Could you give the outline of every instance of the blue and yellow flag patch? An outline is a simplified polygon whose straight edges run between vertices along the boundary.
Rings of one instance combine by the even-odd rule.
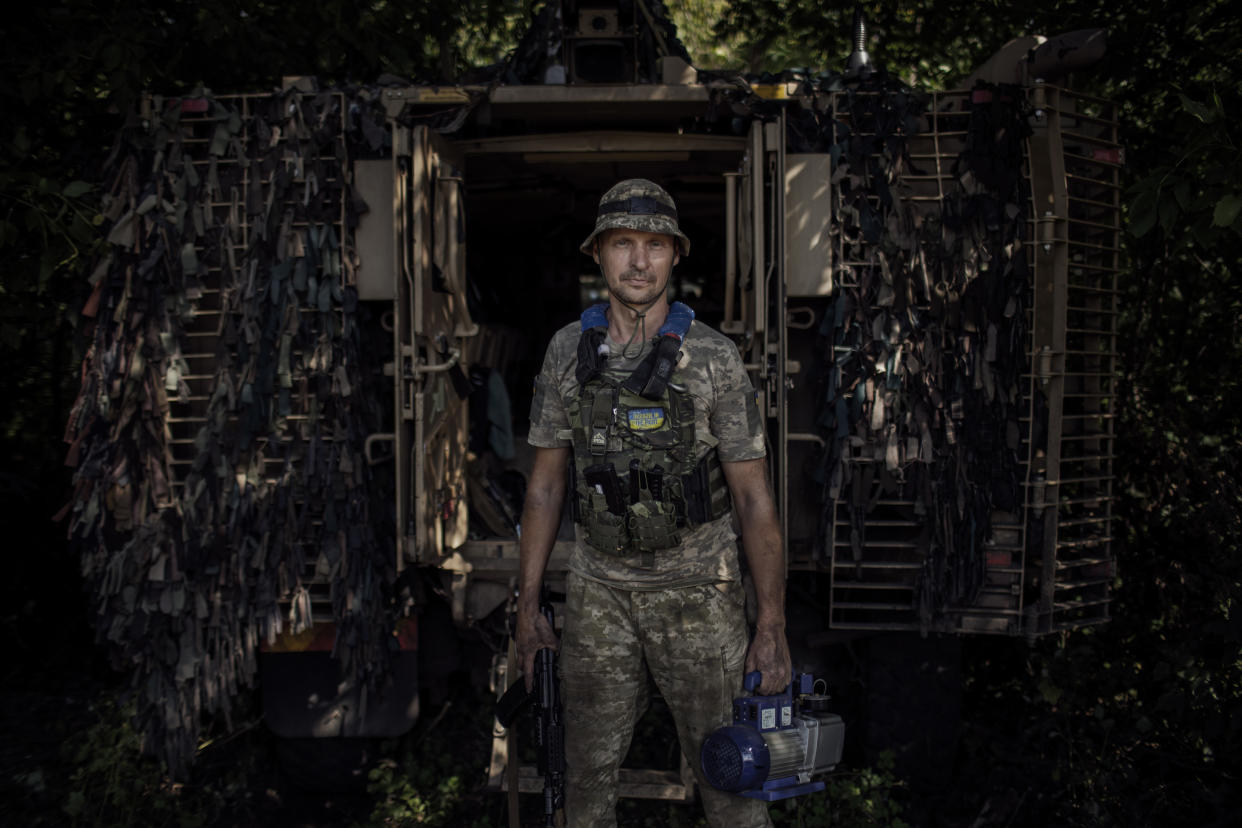
[[[665,410],[659,406],[651,408],[637,408],[628,410],[628,423],[630,431],[640,431],[655,430],[663,427],[665,420]]]

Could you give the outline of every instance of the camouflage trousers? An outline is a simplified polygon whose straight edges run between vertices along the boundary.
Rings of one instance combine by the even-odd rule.
[[[761,828],[771,825],[765,803],[717,791],[703,778],[698,757],[702,742],[711,731],[731,721],[731,700],[742,693],[742,676],[748,637],[744,614],[744,594],[740,583],[729,582],[653,591],[634,591],[615,588],[569,573],[566,612],[560,659],[566,734],[566,815],[569,828],[616,826],[617,774],[629,746],[634,726],[646,705],[647,669],[673,714],[681,747],[694,770],[709,823],[716,828]]]

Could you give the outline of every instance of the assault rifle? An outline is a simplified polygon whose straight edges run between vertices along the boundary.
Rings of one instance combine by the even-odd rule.
[[[527,691],[524,680],[519,680],[510,687],[497,703],[496,716],[501,725],[507,729],[534,708],[534,727],[538,756],[538,771],[544,778],[543,792],[545,823],[548,828],[555,827],[556,812],[564,807],[564,776],[565,772],[564,727],[559,680],[557,676],[555,651],[545,648],[536,652],[532,690]],[[540,602],[540,611],[554,630],[554,611],[546,598]],[[516,755],[510,755],[508,761],[517,761]]]

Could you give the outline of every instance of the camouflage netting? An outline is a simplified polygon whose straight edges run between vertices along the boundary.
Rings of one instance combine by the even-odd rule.
[[[361,206],[350,191],[346,164],[351,136],[379,135],[368,96],[288,93],[265,97],[156,99],[149,120],[130,119],[107,169],[107,252],[94,271],[95,291],[83,313],[96,322],[82,370],[82,391],[68,422],[69,462],[76,467],[69,536],[80,552],[85,585],[93,601],[97,632],[117,667],[130,672],[144,746],[180,775],[192,760],[205,713],[229,715],[233,697],[254,680],[258,647],[284,630],[296,632],[309,625],[308,572],[329,583],[342,673],[372,685],[383,677],[392,640],[394,567],[391,539],[376,539],[368,499],[369,470],[361,451],[373,412],[364,406],[352,266],[352,229]],[[288,614],[277,605],[281,596],[293,596]]]
[[[790,123],[791,150],[831,153],[839,207],[830,228],[848,260],[868,262],[841,280],[820,331],[825,338],[826,392],[821,423],[828,441],[819,480],[825,485],[823,542],[840,499],[849,503],[850,542],[855,560],[862,560],[868,518],[881,498],[909,500],[921,529],[916,551],[922,563],[917,603],[922,627],[927,631],[947,608],[970,602],[983,582],[994,509],[1016,511],[1021,505],[1021,412],[1027,403],[1020,384],[1026,366],[1027,316],[1031,279],[1024,246],[1030,199],[1023,173],[1022,145],[1030,132],[1022,89],[979,85],[971,94],[969,112],[930,113],[927,100],[887,75],[877,74],[865,82],[845,84],[840,77],[819,79],[814,88],[843,95],[845,119],[806,109]],[[911,192],[904,176],[926,174],[911,161],[909,139],[927,131],[932,116],[967,132],[965,147],[953,164],[951,183],[937,209],[916,211],[900,197]]]

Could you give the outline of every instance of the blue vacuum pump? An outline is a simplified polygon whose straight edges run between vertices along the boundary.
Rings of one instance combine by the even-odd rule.
[[[815,683],[811,674],[796,674],[785,691],[772,695],[750,695],[735,698],[733,704],[733,724],[719,728],[707,737],[701,748],[701,765],[708,782],[720,790],[766,801],[780,800],[824,790],[825,782],[811,777],[831,771],[841,759],[844,737],[844,723],[839,716],[828,711],[829,696],[814,692]],[[744,688],[753,694],[761,682],[761,674],[753,671],[744,677]]]

